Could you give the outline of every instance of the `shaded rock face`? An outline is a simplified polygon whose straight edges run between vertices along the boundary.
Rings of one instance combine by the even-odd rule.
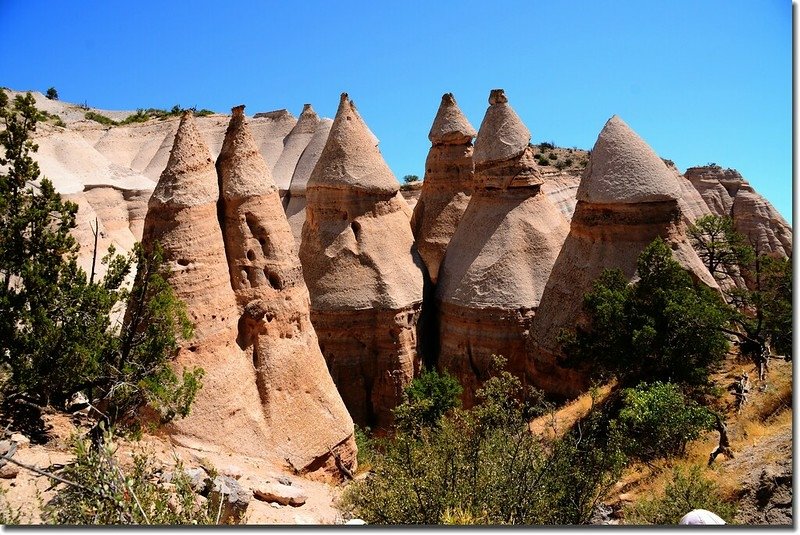
[[[237,342],[251,358],[256,374],[256,383],[271,441],[282,459],[287,457],[294,467],[305,468],[323,461],[333,448],[341,458],[354,462],[355,450],[352,421],[327,370],[309,314],[309,299],[293,240],[276,187],[245,122],[243,106],[235,108],[216,164],[220,182],[222,223],[231,282],[240,312]]]
[[[688,168],[685,176],[697,190],[705,201],[710,212],[716,215],[732,217],[735,229],[746,237],[758,252],[780,256],[791,257],[793,236],[792,228],[776,209],[762,196],[753,190],[749,183],[736,170],[723,168],[716,166],[704,166]]]
[[[297,122],[283,141],[284,147],[272,170],[274,181],[279,190],[282,198],[289,189],[298,163],[304,151],[313,137],[320,119],[312,108],[310,104],[305,104]]]
[[[235,296],[231,288],[223,239],[217,216],[218,186],[217,175],[209,152],[189,113],[182,118],[168,163],[150,199],[144,225],[142,243],[147,248],[158,240],[164,249],[171,271],[170,282],[178,298],[184,302],[195,329],[195,337],[182,343],[175,362],[178,368],[202,367],[205,371],[202,388],[198,393],[189,416],[169,424],[168,431],[176,442],[186,446],[213,450],[219,446],[250,455],[263,455],[269,436],[255,383],[255,370],[250,359],[235,343],[239,316]]]
[[[541,298],[540,306],[531,331],[530,348],[533,357],[528,362],[528,376],[534,385],[554,394],[573,396],[588,387],[580,371],[563,369],[557,365],[560,352],[557,338],[561,330],[573,328],[580,320],[584,295],[605,268],[619,268],[629,279],[635,276],[637,258],[641,251],[658,236],[670,243],[675,258],[695,279],[715,288],[715,282],[686,239],[686,221],[679,202],[680,190],[676,177],[646,143],[615,115],[607,123],[599,135],[577,193],[577,203],[567,238],[559,254]]]
[[[414,208],[411,224],[419,253],[427,269],[431,282],[435,284],[438,278],[439,268],[447,247],[469,203],[473,188],[472,138],[477,134],[458,107],[452,93],[446,93],[443,98],[429,134],[432,145],[427,157],[425,174],[419,199]]]
[[[507,360],[507,369],[524,379],[527,335],[551,269],[570,227],[559,210],[541,188],[543,180],[528,144],[531,135],[508,104],[502,90],[495,90],[490,97],[490,105],[477,136],[474,162],[477,187],[450,242],[440,271],[437,290],[440,330],[440,366],[457,377],[464,387],[463,401],[467,406],[473,404],[475,391],[491,372],[491,354],[503,355]]]
[[[410,210],[399,192],[399,185],[378,151],[374,139],[347,95],[343,94],[338,111],[320,158],[309,179],[306,192],[307,204],[300,251],[303,273],[311,298],[311,317],[332,376],[350,412],[357,424],[383,426],[391,422],[390,412],[402,399],[401,393],[418,370],[416,323],[422,300],[423,277],[409,224]]]

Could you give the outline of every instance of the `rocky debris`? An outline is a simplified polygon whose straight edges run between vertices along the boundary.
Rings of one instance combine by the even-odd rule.
[[[320,119],[309,103],[305,104],[297,122],[283,141],[284,147],[272,170],[272,176],[282,198],[288,190],[299,160],[313,137]]]
[[[346,94],[342,94],[340,104],[323,151],[308,181],[306,215],[299,252],[305,280],[311,297],[311,318],[332,377],[354,421],[360,425],[383,426],[391,422],[391,409],[401,402],[403,391],[419,368],[416,326],[422,302],[423,277],[409,222],[411,211],[399,192],[399,184],[381,156],[373,136]]]
[[[157,240],[161,244],[171,271],[170,282],[176,295],[185,305],[190,319],[194,325],[194,337],[182,343],[175,362],[178,369],[200,367],[204,368],[203,387],[198,393],[189,416],[169,424],[166,429],[179,444],[207,449],[222,446],[239,453],[261,454],[269,436],[266,428],[252,362],[235,343],[239,318],[235,295],[232,289],[222,234],[217,216],[219,189],[217,174],[208,149],[195,125],[192,115],[188,113],[183,116],[177,132],[169,161],[150,199],[143,234],[143,246],[149,250]]]
[[[263,501],[298,507],[302,506],[307,501],[308,497],[302,488],[274,482],[264,483],[253,488],[253,494],[256,499]]]
[[[206,496],[211,486],[211,480],[206,470],[200,467],[181,468],[181,475],[187,479],[192,489],[197,493]],[[176,477],[175,471],[166,471],[161,474],[160,478],[161,482],[168,484],[173,483]]]
[[[231,121],[216,165],[220,180],[222,197],[223,229],[231,282],[242,318],[238,323],[237,341],[254,365],[258,390],[271,441],[281,458],[288,458],[294,467],[303,470],[329,456],[329,447],[340,444],[338,453],[350,464],[356,462],[352,421],[330,376],[310,319],[309,299],[293,238],[269,170],[255,145],[244,116],[244,105],[233,108]]]
[[[792,251],[793,232],[791,226],[765,198],[757,193],[738,171],[713,165],[688,168],[684,175],[699,193],[705,202],[710,212],[716,215],[732,217],[735,229],[749,239],[758,252],[787,257],[791,257]]]
[[[208,498],[211,502],[213,509],[216,510],[221,507],[220,524],[237,523],[244,519],[252,497],[252,491],[241,486],[235,479],[225,476],[216,476],[212,483]]]
[[[568,236],[559,254],[543,292],[540,305],[530,333],[530,350],[533,357],[528,362],[528,376],[533,384],[551,393],[572,396],[587,388],[585,377],[579,370],[567,370],[556,365],[560,351],[557,338],[562,329],[573,327],[580,321],[584,295],[605,268],[618,268],[629,278],[634,278],[637,259],[641,251],[659,235],[671,245],[674,257],[697,280],[711,287],[718,286],[686,239],[686,219],[682,213],[680,201],[681,191],[675,175],[644,141],[618,117],[614,116],[608,121],[599,135],[577,192],[577,201]]]
[[[329,119],[321,119],[318,123],[311,139],[299,159],[290,186],[288,205],[284,200],[286,207],[286,214],[297,246],[299,249],[302,233],[302,229],[306,215],[306,189],[309,178],[320,157],[328,137],[333,121]]]
[[[474,160],[476,189],[450,242],[440,270],[436,297],[439,308],[440,338],[441,346],[439,364],[459,379],[464,387],[463,401],[469,406],[474,400],[474,392],[492,371],[492,354],[503,355],[507,360],[507,369],[522,377],[525,372],[527,334],[551,269],[569,229],[569,224],[541,187],[544,181],[529,145],[530,133],[510,106],[502,90],[492,90],[489,100],[490,104],[477,136]]]
[[[411,224],[419,253],[427,269],[431,282],[435,284],[438,278],[439,268],[447,247],[468,205],[474,186],[473,181],[472,140],[476,133],[458,106],[451,92],[442,95],[442,100],[428,137],[432,144],[427,157],[425,174],[419,199],[414,208]]]

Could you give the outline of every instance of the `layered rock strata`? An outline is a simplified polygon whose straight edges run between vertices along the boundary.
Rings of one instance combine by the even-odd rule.
[[[753,190],[749,183],[745,181],[739,172],[733,169],[725,169],[718,166],[705,166],[686,169],[685,176],[698,191],[707,205],[710,212],[716,215],[732,217],[735,229],[746,237],[758,252],[791,258],[792,252],[793,232],[792,228],[776,209],[762,196]]]
[[[250,455],[268,456],[269,435],[256,385],[256,375],[252,360],[235,344],[239,316],[234,293],[231,287],[222,234],[217,217],[219,193],[218,180],[213,161],[191,114],[184,114],[177,132],[169,160],[150,199],[144,225],[142,242],[147,249],[157,240],[164,249],[171,272],[170,281],[177,297],[185,304],[194,328],[194,337],[182,343],[175,361],[177,368],[202,367],[205,371],[202,388],[198,393],[189,416],[169,424],[168,431],[177,443],[194,448],[216,450],[222,448]]]
[[[492,90],[489,100],[490,104],[475,141],[474,160],[476,189],[448,246],[439,274],[437,293],[440,324],[440,366],[456,376],[464,387],[463,401],[468,405],[473,404],[475,391],[492,371],[492,354],[507,358],[507,370],[524,378],[526,367],[526,343],[528,332],[550,272],[569,229],[568,223],[556,206],[542,190],[543,178],[533,158],[529,131],[508,103],[503,90]]]
[[[551,393],[572,396],[586,388],[585,377],[579,370],[565,370],[558,365],[560,350],[557,338],[563,328],[573,328],[580,321],[584,295],[605,268],[619,268],[629,279],[635,276],[637,258],[642,250],[657,237],[663,237],[671,246],[674,257],[695,279],[711,287],[718,287],[686,238],[686,219],[682,212],[680,199],[681,189],[676,177],[646,143],[619,118],[615,115],[606,124],[599,135],[577,192],[577,203],[567,238],[555,263],[541,299],[539,310],[531,331],[532,358],[528,361],[528,376],[535,385]]]
[[[473,191],[473,149],[472,140],[477,133],[458,107],[451,92],[444,95],[428,136],[432,144],[426,160],[426,169],[419,199],[414,208],[411,224],[418,250],[433,284],[437,283],[439,268],[447,247],[466,209]]]
[[[241,317],[238,324],[238,343],[251,359],[255,367],[256,383],[271,441],[282,458],[288,459],[292,466],[303,469],[327,465],[335,471],[335,461],[328,452],[333,451],[347,464],[353,465],[356,451],[353,433],[353,423],[329,374],[310,320],[309,300],[294,242],[275,184],[245,121],[243,105],[232,109],[232,116],[216,166],[220,180],[222,224],[231,282]]]
[[[354,421],[360,425],[385,426],[391,422],[391,411],[402,399],[403,389],[408,385],[419,368],[416,325],[422,302],[423,276],[410,227],[410,210],[399,192],[399,184],[384,161],[371,134],[347,94],[343,94],[325,146],[307,184],[307,204],[300,251],[304,277],[311,297],[311,318],[331,374]]]

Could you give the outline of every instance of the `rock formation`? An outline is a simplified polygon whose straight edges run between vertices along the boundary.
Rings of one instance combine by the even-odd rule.
[[[409,224],[411,212],[399,192],[399,184],[384,161],[371,134],[347,94],[342,94],[338,110],[321,156],[308,181],[306,216],[300,249],[303,272],[311,297],[311,317],[330,371],[346,405],[356,424],[383,426],[391,422],[391,409],[401,401],[403,391],[418,370],[416,325],[422,302],[423,277]]]
[[[421,194],[414,210],[411,224],[419,253],[427,268],[431,282],[435,284],[438,278],[439,268],[447,247],[469,203],[473,188],[472,140],[476,133],[458,106],[451,92],[443,96],[428,137],[432,144],[426,162],[426,169]]]
[[[286,213],[297,247],[299,248],[305,216],[306,198],[306,187],[311,174],[319,159],[328,137],[333,121],[329,119],[321,119],[318,123],[311,139],[299,159],[290,185],[289,196],[289,201],[286,208]]]
[[[440,365],[458,378],[464,387],[464,401],[468,406],[474,399],[474,392],[491,371],[491,354],[503,355],[508,361],[507,370],[524,377],[527,334],[552,267],[570,227],[557,207],[542,190],[543,179],[533,158],[529,131],[509,105],[503,90],[492,90],[489,100],[490,104],[477,135],[474,154],[476,189],[450,242],[439,275],[437,298],[440,309]]]
[[[282,199],[289,189],[295,169],[302,154],[313,137],[320,119],[309,103],[305,105],[295,125],[283,141],[284,147],[271,172]]]
[[[243,105],[232,109],[232,116],[216,166],[220,180],[222,224],[231,282],[241,316],[238,333],[238,343],[251,358],[255,368],[257,385],[271,441],[280,453],[280,458],[288,458],[294,467],[303,468],[326,463],[335,471],[335,460],[329,457],[329,447],[352,466],[356,451],[353,433],[353,423],[329,374],[310,320],[309,299],[296,249],[274,182],[245,121]]]
[[[767,253],[782,256],[791,257],[792,251],[793,232],[791,227],[776,209],[762,196],[753,190],[749,183],[743,179],[740,173],[733,169],[724,169],[718,166],[708,166],[688,168],[685,176],[697,190],[705,201],[711,213],[721,216],[729,216],[733,219],[735,229],[746,237],[760,253]]]
[[[629,279],[634,277],[638,254],[659,235],[670,243],[675,259],[697,279],[711,287],[717,287],[715,282],[686,239],[685,232],[686,223],[679,200],[681,190],[675,176],[645,142],[615,115],[606,124],[599,135],[577,192],[577,204],[571,223],[569,234],[557,259],[541,299],[541,303],[531,331],[531,357],[528,362],[528,376],[535,385],[549,392],[571,396],[587,386],[579,371],[562,369],[556,364],[560,349],[556,338],[562,329],[574,327],[579,319],[585,294],[605,268],[619,268]]]
[[[177,297],[185,303],[190,318],[195,326],[193,338],[182,343],[175,362],[178,368],[202,367],[205,371],[202,388],[198,393],[189,416],[169,425],[168,431],[178,443],[191,447],[214,450],[219,447],[251,455],[265,455],[270,435],[266,426],[252,362],[235,343],[239,316],[234,293],[231,286],[222,234],[217,216],[219,193],[218,180],[213,161],[190,113],[183,115],[168,162],[150,199],[144,225],[142,242],[147,249],[157,240],[163,246],[171,271],[170,282]]]

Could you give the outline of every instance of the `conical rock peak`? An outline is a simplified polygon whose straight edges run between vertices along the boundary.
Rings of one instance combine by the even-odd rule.
[[[441,103],[428,136],[430,141],[435,144],[467,144],[478,134],[461,111],[456,102],[452,93],[447,93],[442,96]]]
[[[151,202],[156,202],[177,207],[185,207],[202,205],[216,201],[220,193],[213,161],[206,143],[197,128],[191,112],[185,112],[181,118],[167,165],[162,173],[151,197]]]
[[[323,186],[341,188],[345,187],[383,193],[394,193],[399,191],[399,184],[377,148],[374,136],[367,127],[347,93],[342,93],[339,106],[326,143],[319,160],[312,173],[308,183],[308,187]]]
[[[267,194],[276,189],[271,173],[258,148],[245,119],[243,105],[232,108],[232,115],[216,165],[219,175],[222,198],[231,199]]]
[[[482,164],[507,160],[520,155],[529,144],[531,137],[530,132],[509,104],[503,89],[493,89],[490,94],[489,101],[490,105],[481,124],[475,143],[474,160],[476,164]]]
[[[288,136],[299,134],[313,134],[320,120],[320,118],[310,104],[305,104],[297,122],[290,132]]]
[[[622,119],[615,115],[609,119],[600,133],[592,150],[588,165],[577,191],[577,200],[593,203],[619,203],[628,204],[678,199],[680,195],[680,188],[673,174],[662,160],[645,141],[640,138]]]

